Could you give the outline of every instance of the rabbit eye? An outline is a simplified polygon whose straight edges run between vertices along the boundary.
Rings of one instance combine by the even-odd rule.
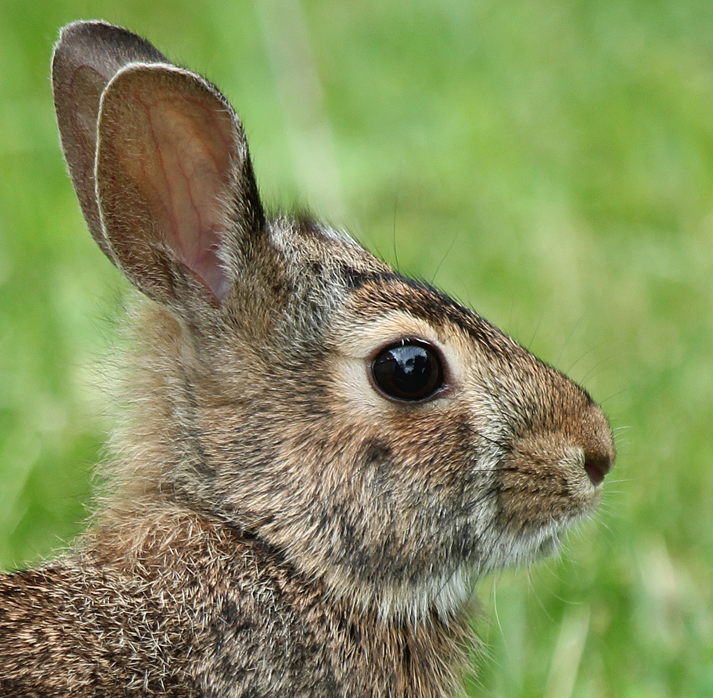
[[[434,348],[425,342],[412,339],[404,339],[383,349],[371,363],[371,371],[375,384],[387,397],[402,401],[422,401],[431,397],[443,387],[444,383],[442,362],[439,354]]]

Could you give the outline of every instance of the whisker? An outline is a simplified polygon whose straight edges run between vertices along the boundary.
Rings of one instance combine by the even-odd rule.
[[[442,265],[447,258],[450,254],[460,234],[460,229],[457,229],[445,253],[442,257],[433,274],[431,279],[431,283],[435,285],[435,279]]]

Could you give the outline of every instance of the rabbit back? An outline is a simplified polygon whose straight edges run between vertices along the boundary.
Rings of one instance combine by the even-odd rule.
[[[331,697],[340,695],[449,696],[469,631],[464,623],[459,631],[435,617],[431,626],[418,629],[406,625],[382,625],[373,617],[342,605],[325,603],[324,590],[305,579],[264,544],[201,517],[175,510],[141,523],[142,531],[117,530],[86,546],[81,555],[63,558],[41,568],[0,577],[0,685],[3,696],[155,696],[185,697],[258,695]],[[424,660],[415,668],[403,658],[413,652]],[[450,648],[451,663],[444,666],[441,654],[445,644]],[[110,548],[131,545],[128,555]]]

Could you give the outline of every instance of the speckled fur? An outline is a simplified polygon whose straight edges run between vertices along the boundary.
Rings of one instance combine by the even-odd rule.
[[[305,217],[267,216],[259,200],[242,128],[231,107],[212,85],[170,63],[152,47],[124,30],[99,23],[79,23],[65,28],[55,55],[55,94],[65,156],[90,230],[105,253],[148,298],[138,305],[133,317],[135,350],[122,377],[129,411],[110,442],[112,455],[104,466],[109,482],[91,527],[71,553],[42,567],[0,577],[0,694],[4,696],[347,697],[435,698],[456,695],[468,644],[472,579],[501,566],[526,562],[555,548],[562,531],[596,507],[602,487],[587,474],[586,463],[607,470],[615,458],[611,434],[602,412],[585,392],[474,313],[425,284],[402,277],[344,235]],[[386,400],[370,382],[368,364],[380,348],[402,337],[420,338],[437,347],[444,359],[447,390],[422,404]],[[178,155],[185,181],[167,169],[165,183],[141,157],[131,155],[145,117],[152,130],[161,108],[173,119],[179,114],[210,175],[206,184],[184,148]],[[170,207],[185,203],[169,192],[184,185],[200,229],[188,242]],[[201,209],[203,189],[218,193]],[[160,149],[162,168],[175,152]],[[216,128],[192,120],[201,112]]]

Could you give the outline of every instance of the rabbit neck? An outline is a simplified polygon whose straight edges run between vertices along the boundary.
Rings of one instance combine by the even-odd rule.
[[[192,646],[186,669],[190,675],[193,666],[214,666],[213,686],[221,682],[219,667],[228,667],[240,656],[239,633],[235,638],[228,632],[216,651],[209,632],[227,620],[220,615],[233,607],[240,616],[239,621],[261,630],[250,651],[285,657],[284,676],[304,670],[304,662],[320,667],[325,677],[313,676],[310,681],[331,683],[330,695],[388,695],[405,698],[442,698],[453,696],[464,661],[464,649],[473,639],[465,612],[445,617],[434,612],[416,622],[406,618],[384,620],[377,611],[359,609],[344,599],[335,599],[321,580],[310,579],[294,568],[278,550],[225,524],[174,505],[146,508],[135,502],[136,512],[123,511],[124,516],[107,518],[87,534],[81,557],[84,570],[99,565],[104,579],[134,579],[143,590],[160,589],[162,604],[176,607],[164,609],[165,624],[180,617],[183,631],[191,637],[178,637],[178,644]],[[260,666],[259,657],[251,656],[252,666]],[[296,666],[289,665],[289,657],[300,658]]]

